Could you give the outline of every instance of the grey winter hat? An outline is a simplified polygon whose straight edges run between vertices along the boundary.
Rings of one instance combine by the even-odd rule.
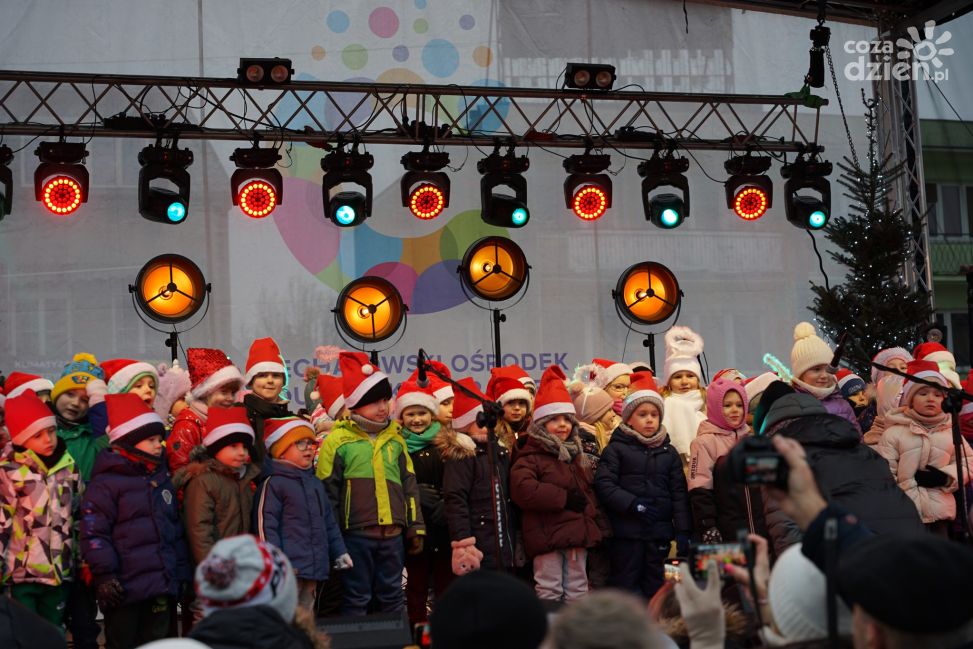
[[[787,420],[803,417],[828,414],[824,407],[818,399],[811,395],[798,393],[784,395],[775,401],[769,411],[762,425],[762,430],[767,431],[777,424]]]
[[[283,552],[273,545],[259,540],[251,535],[239,535],[223,539],[216,543],[202,563],[197,566],[195,580],[197,593],[202,601],[205,615],[221,609],[250,606],[267,605],[275,609],[287,623],[293,622],[297,605],[297,583],[291,564]]]

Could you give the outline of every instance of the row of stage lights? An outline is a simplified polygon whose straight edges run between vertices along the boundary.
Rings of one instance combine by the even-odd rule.
[[[139,214],[152,222],[182,224],[189,215],[191,150],[157,143],[140,150]],[[369,172],[375,162],[373,156],[354,145],[348,150],[340,146],[320,160],[324,173],[322,191],[327,218],[340,227],[355,227],[372,215],[372,180]],[[499,147],[476,164],[481,177],[481,215],[484,222],[498,227],[519,228],[530,222],[525,174],[530,165],[527,156],[516,156],[512,146],[502,155]],[[67,216],[88,200],[89,178],[84,162],[87,152],[83,143],[41,142],[35,152],[40,161],[34,175],[35,198],[55,215]],[[690,215],[690,193],[686,175],[690,161],[670,153],[658,153],[638,165],[645,219],[661,229],[678,228]],[[818,160],[815,154],[800,154],[793,163],[782,165],[786,220],[800,229],[823,229],[830,217],[830,162]],[[247,216],[257,219],[269,216],[283,200],[283,180],[275,165],[281,158],[276,148],[237,148],[230,157],[237,167],[230,179],[232,201]],[[438,217],[450,204],[450,178],[443,170],[449,163],[449,153],[429,151],[427,146],[420,152],[408,152],[402,157],[401,202],[415,217],[425,221]],[[568,175],[563,185],[565,205],[584,221],[596,221],[612,207],[612,180],[606,172],[611,162],[609,155],[586,152],[567,157],[562,164]],[[773,182],[767,174],[772,159],[749,154],[732,157],[724,165],[729,177],[725,184],[726,206],[747,222],[761,218],[773,205]],[[14,156],[8,146],[0,146],[0,218],[11,211],[12,174],[9,166]],[[356,185],[359,189],[334,192],[340,185]]]

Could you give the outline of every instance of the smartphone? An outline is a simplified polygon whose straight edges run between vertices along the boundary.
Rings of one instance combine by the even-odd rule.
[[[666,581],[681,582],[681,575],[679,569],[682,559],[667,559],[664,565],[664,580]]]
[[[704,581],[708,579],[707,566],[710,561],[715,561],[721,578],[729,578],[724,568],[728,565],[746,566],[746,559],[742,543],[724,543],[722,544],[695,544],[690,547],[689,557],[691,573],[696,580]]]

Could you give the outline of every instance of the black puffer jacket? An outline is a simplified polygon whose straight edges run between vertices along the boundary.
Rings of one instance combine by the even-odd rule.
[[[213,649],[312,649],[314,646],[310,638],[301,630],[286,622],[276,610],[269,606],[262,606],[229,608],[214,612],[207,616],[190,631],[189,637],[200,642]]]
[[[796,440],[802,444],[820,489],[825,498],[854,514],[868,527],[876,533],[921,533],[924,529],[914,504],[897,485],[886,460],[871,448],[861,443],[859,431],[843,417],[827,414],[801,415],[801,407],[793,395],[778,400],[769,416],[784,424],[775,432]],[[764,507],[767,526],[777,556],[786,548],[800,541],[801,535],[795,523],[780,510],[779,503],[764,491]],[[796,419],[787,415],[797,413]],[[792,411],[777,412],[786,408]]]
[[[733,480],[729,463],[729,455],[725,455],[716,461],[713,472],[714,495],[716,504],[713,514],[718,529],[724,542],[736,542],[740,529],[770,539],[765,521],[763,499],[759,486],[754,485],[746,486]]]
[[[410,452],[419,492],[423,519],[426,526],[426,535],[423,552],[431,554],[451,551],[450,541],[443,495],[443,476],[444,466],[440,449],[433,443],[415,452]]]

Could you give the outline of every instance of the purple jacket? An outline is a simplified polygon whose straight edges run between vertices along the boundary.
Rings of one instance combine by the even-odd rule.
[[[839,416],[849,421],[859,433],[860,437],[862,433],[861,428],[853,408],[849,402],[841,395],[840,391],[837,390],[820,401],[828,413]]]

